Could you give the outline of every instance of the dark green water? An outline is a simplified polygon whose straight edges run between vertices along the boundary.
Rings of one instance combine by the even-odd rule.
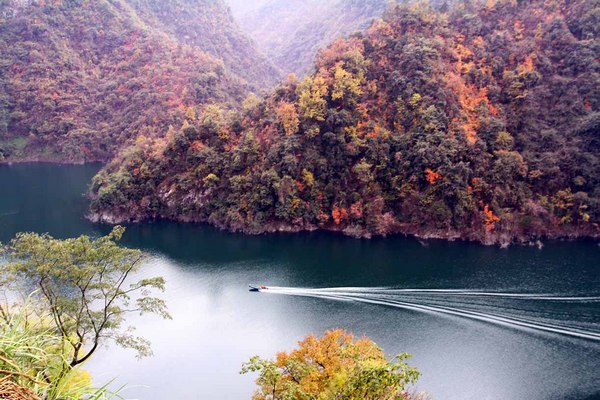
[[[276,351],[290,348],[308,333],[320,334],[328,328],[342,327],[375,340],[390,356],[405,351],[414,354],[413,362],[423,374],[416,389],[428,391],[434,399],[590,399],[600,395],[600,337],[600,302],[589,297],[600,296],[600,248],[596,241],[549,242],[541,249],[516,246],[506,249],[440,241],[421,242],[404,236],[362,241],[325,233],[267,235],[252,237],[222,232],[203,225],[187,225],[161,222],[129,226],[125,239],[127,245],[143,248],[153,255],[146,268],[148,275],[162,274],[168,281],[167,300],[175,320],[143,319],[133,321],[141,334],[153,341],[154,357],[138,361],[131,352],[112,347],[105,348],[87,367],[101,383],[117,377],[117,382],[133,386],[123,394],[130,399],[250,399],[253,377],[238,375],[241,363],[253,355],[273,356]],[[42,164],[0,166],[0,241],[6,242],[18,231],[48,232],[57,237],[106,233],[111,227],[93,225],[83,219],[88,205],[82,194],[98,166],[62,166]],[[247,292],[247,283],[260,283],[294,289],[278,289],[269,294]],[[401,289],[459,289],[463,292],[411,292],[376,289],[381,287]],[[505,293],[546,294],[545,298],[519,298]],[[297,288],[330,288],[322,292]]]

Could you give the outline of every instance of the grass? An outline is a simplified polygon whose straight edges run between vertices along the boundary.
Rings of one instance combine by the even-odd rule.
[[[65,340],[52,329],[51,325],[34,315],[26,305],[9,311],[2,309],[0,320],[0,379],[7,378],[21,387],[29,389],[42,398],[48,400],[92,400],[123,399],[117,392],[111,392],[106,385],[99,388],[92,387],[90,375],[84,369],[68,367]]]

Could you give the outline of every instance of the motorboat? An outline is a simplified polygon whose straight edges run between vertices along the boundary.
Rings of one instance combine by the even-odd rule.
[[[269,289],[264,285],[257,286],[249,285],[250,288],[249,291],[255,292],[259,292],[261,291]]]

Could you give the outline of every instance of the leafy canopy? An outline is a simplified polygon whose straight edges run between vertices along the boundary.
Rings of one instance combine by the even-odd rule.
[[[415,383],[419,376],[419,371],[403,362],[411,356],[403,353],[396,357],[396,361],[390,362],[386,359],[383,350],[372,341],[366,338],[355,340],[353,336],[341,329],[327,331],[320,339],[312,335],[299,342],[299,347],[289,353],[284,352],[278,353],[275,360],[269,360],[254,356],[244,365],[240,373],[258,372],[259,376],[256,382],[259,388],[253,396],[254,400],[306,400],[310,399],[329,400],[337,399],[360,400],[407,399],[406,386]]]
[[[37,288],[34,294],[37,313],[42,317],[50,318],[56,333],[64,339],[70,349],[70,358],[64,365],[65,371],[86,361],[104,341],[113,340],[120,345],[137,350],[139,357],[152,354],[148,341],[132,334],[133,328],[122,329],[125,316],[130,313],[152,313],[170,319],[164,300],[151,296],[152,289],[163,291],[165,282],[162,277],[146,278],[137,280],[133,277],[142,265],[143,255],[140,251],[122,247],[117,244],[126,229],[118,225],[106,236],[95,239],[85,236],[63,240],[56,239],[47,234],[25,233],[18,234],[4,251],[9,261],[8,270],[13,283],[19,283],[17,289],[27,293],[31,291],[31,284]]]

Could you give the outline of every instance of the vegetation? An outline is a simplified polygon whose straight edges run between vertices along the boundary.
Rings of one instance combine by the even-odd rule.
[[[317,338],[312,335],[299,342],[299,348],[289,353],[284,352],[278,353],[275,361],[254,357],[244,364],[241,373],[251,373],[258,372],[259,376],[256,382],[259,388],[253,396],[253,400],[282,400],[286,399],[307,400],[311,399],[330,400],[340,399],[357,400],[384,400],[413,399],[406,390],[407,386],[416,382],[419,376],[419,371],[403,362],[410,357],[406,354],[399,355],[394,362],[387,361],[381,348],[367,338],[354,340],[353,336],[342,330],[332,330],[325,333],[323,337]]]
[[[89,359],[101,344],[111,340],[124,347],[133,348],[141,356],[151,355],[149,343],[144,339],[133,334],[133,328],[122,329],[126,314],[134,313],[151,313],[170,318],[163,300],[150,295],[153,289],[164,290],[164,279],[159,277],[137,280],[134,275],[140,268],[142,255],[139,251],[120,247],[117,243],[125,230],[121,227],[115,227],[109,235],[96,239],[83,236],[74,239],[58,240],[46,235],[30,233],[19,234],[3,252],[9,263],[5,268],[6,274],[4,285],[14,293],[22,292],[25,296],[35,287],[30,297],[34,300],[20,312],[15,314],[10,307],[1,307],[3,338],[0,342],[0,357],[5,373],[16,378],[18,383],[32,389],[50,399],[68,398],[61,395],[63,387],[73,388],[73,381],[85,378],[77,367]],[[83,388],[89,388],[89,378],[83,381]]]
[[[182,118],[190,106],[211,103],[218,103],[230,107],[241,102],[250,88],[266,85],[276,79],[276,70],[252,48],[250,41],[238,31],[226,6],[220,1],[172,0],[168,1],[104,0],[63,1],[34,0],[1,0],[0,8],[0,160],[46,160],[76,162],[107,161],[125,143],[141,135],[152,137],[164,135],[169,126]]]
[[[227,0],[242,28],[256,41],[258,46],[271,61],[283,71],[302,77],[313,71],[314,61],[318,51],[337,39],[367,29],[374,19],[379,19],[390,5],[396,3],[417,3],[417,1],[377,0],[332,0],[328,1],[310,0]],[[427,0],[434,10],[447,9],[449,4],[455,3],[455,0]]]
[[[270,60],[283,71],[301,76],[306,75],[312,68],[317,51],[340,37],[367,28],[373,19],[381,17],[390,2],[389,0],[338,0],[334,1],[302,0],[271,0],[273,1],[257,2],[257,7],[249,9],[248,2],[231,1],[233,10],[237,11],[238,19],[242,27],[254,39]]]
[[[221,60],[229,70],[249,83],[254,91],[274,86],[279,79],[280,72],[270,61],[256,50],[252,41],[239,28],[232,17],[228,8],[223,0],[154,0],[150,1],[142,0],[127,0],[135,8],[138,14],[149,26],[158,27],[163,31],[168,33],[179,41],[201,49],[205,52]]]
[[[113,221],[166,218],[188,221],[206,221],[222,227],[253,233],[278,230],[332,229],[356,236],[383,235],[396,232],[499,243],[543,237],[598,235],[600,162],[597,133],[600,129],[598,48],[597,3],[591,0],[467,2],[441,13],[422,6],[394,6],[367,31],[336,42],[319,53],[315,73],[300,81],[290,77],[262,101],[250,96],[243,111],[232,115],[213,106],[186,118],[163,139],[141,139],[96,175],[92,189],[95,218]]]
[[[65,353],[66,343],[44,320],[39,318],[26,304],[17,309],[11,308],[3,308],[0,320],[0,396],[10,396],[11,392],[20,394],[20,399],[42,399],[78,400],[83,399],[98,400],[119,397],[117,393],[112,393],[105,388],[93,388],[90,375],[85,371],[78,367],[63,371],[62,366],[66,364]]]

